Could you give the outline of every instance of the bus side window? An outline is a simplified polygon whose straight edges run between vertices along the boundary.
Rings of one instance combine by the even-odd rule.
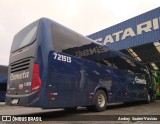
[[[107,50],[109,51],[103,52],[105,53],[100,53],[99,56],[99,63],[105,65],[106,66],[113,67],[112,59],[112,55],[111,51]]]
[[[64,28],[62,28],[58,25],[52,25],[52,34],[54,41],[53,39],[53,44],[54,50],[58,52],[62,52],[67,54],[74,55],[74,50],[77,49],[75,50],[79,49],[78,46],[79,48],[78,43],[78,37],[76,33],[71,31]]]
[[[98,49],[97,45],[96,45],[92,43],[90,44],[82,45],[80,48],[81,56],[82,54],[81,58],[82,58],[98,63],[99,61],[99,56]],[[84,39],[79,39],[82,40]]]
[[[127,67],[126,69],[127,64],[124,58],[122,58],[124,57],[120,55],[116,52],[113,52],[112,55],[112,64],[114,68],[122,70],[127,72]]]

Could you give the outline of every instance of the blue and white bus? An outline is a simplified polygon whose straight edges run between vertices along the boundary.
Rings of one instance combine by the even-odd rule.
[[[6,66],[0,65],[0,102],[4,102],[5,100],[7,85],[7,79],[8,71],[8,67]]]
[[[12,45],[10,55],[8,81],[6,99],[6,104],[10,105],[27,106],[46,108],[64,108],[68,110],[73,110],[77,107],[82,106],[86,106],[89,110],[102,111],[106,109],[107,103],[138,101],[145,101],[150,102],[152,95],[148,90],[148,86],[151,82],[150,76],[147,67],[120,52],[113,50],[108,47],[97,45],[94,41],[79,34],[53,21],[46,18],[42,18],[27,26],[15,35]]]

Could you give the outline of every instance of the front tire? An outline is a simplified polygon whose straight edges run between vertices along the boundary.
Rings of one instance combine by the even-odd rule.
[[[93,111],[91,110],[99,112],[101,111],[104,111],[106,109],[107,105],[107,98],[106,93],[102,90],[98,90],[96,93],[95,97],[96,101],[95,105],[91,106],[89,106],[87,107],[89,111]]]

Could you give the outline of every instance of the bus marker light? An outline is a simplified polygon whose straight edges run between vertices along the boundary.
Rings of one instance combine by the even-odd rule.
[[[88,94],[93,95],[95,94],[91,92],[91,93]]]
[[[54,99],[56,98],[51,98],[52,101],[56,100]]]
[[[89,99],[92,99],[94,97],[90,96],[89,95]]]
[[[52,93],[54,92],[50,93],[50,96],[58,95],[58,93]]]
[[[30,92],[28,91],[30,90],[25,90],[26,93]]]
[[[58,95],[58,93],[53,93],[54,95]]]
[[[109,94],[110,95],[112,95],[111,91]]]
[[[55,93],[50,93],[50,96],[53,96],[54,94]]]

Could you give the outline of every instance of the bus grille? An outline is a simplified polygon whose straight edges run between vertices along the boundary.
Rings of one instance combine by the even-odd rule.
[[[10,67],[11,71],[10,69],[11,73],[12,73],[24,70],[29,69],[30,59],[31,58],[26,58],[15,62],[11,64],[11,69]]]

